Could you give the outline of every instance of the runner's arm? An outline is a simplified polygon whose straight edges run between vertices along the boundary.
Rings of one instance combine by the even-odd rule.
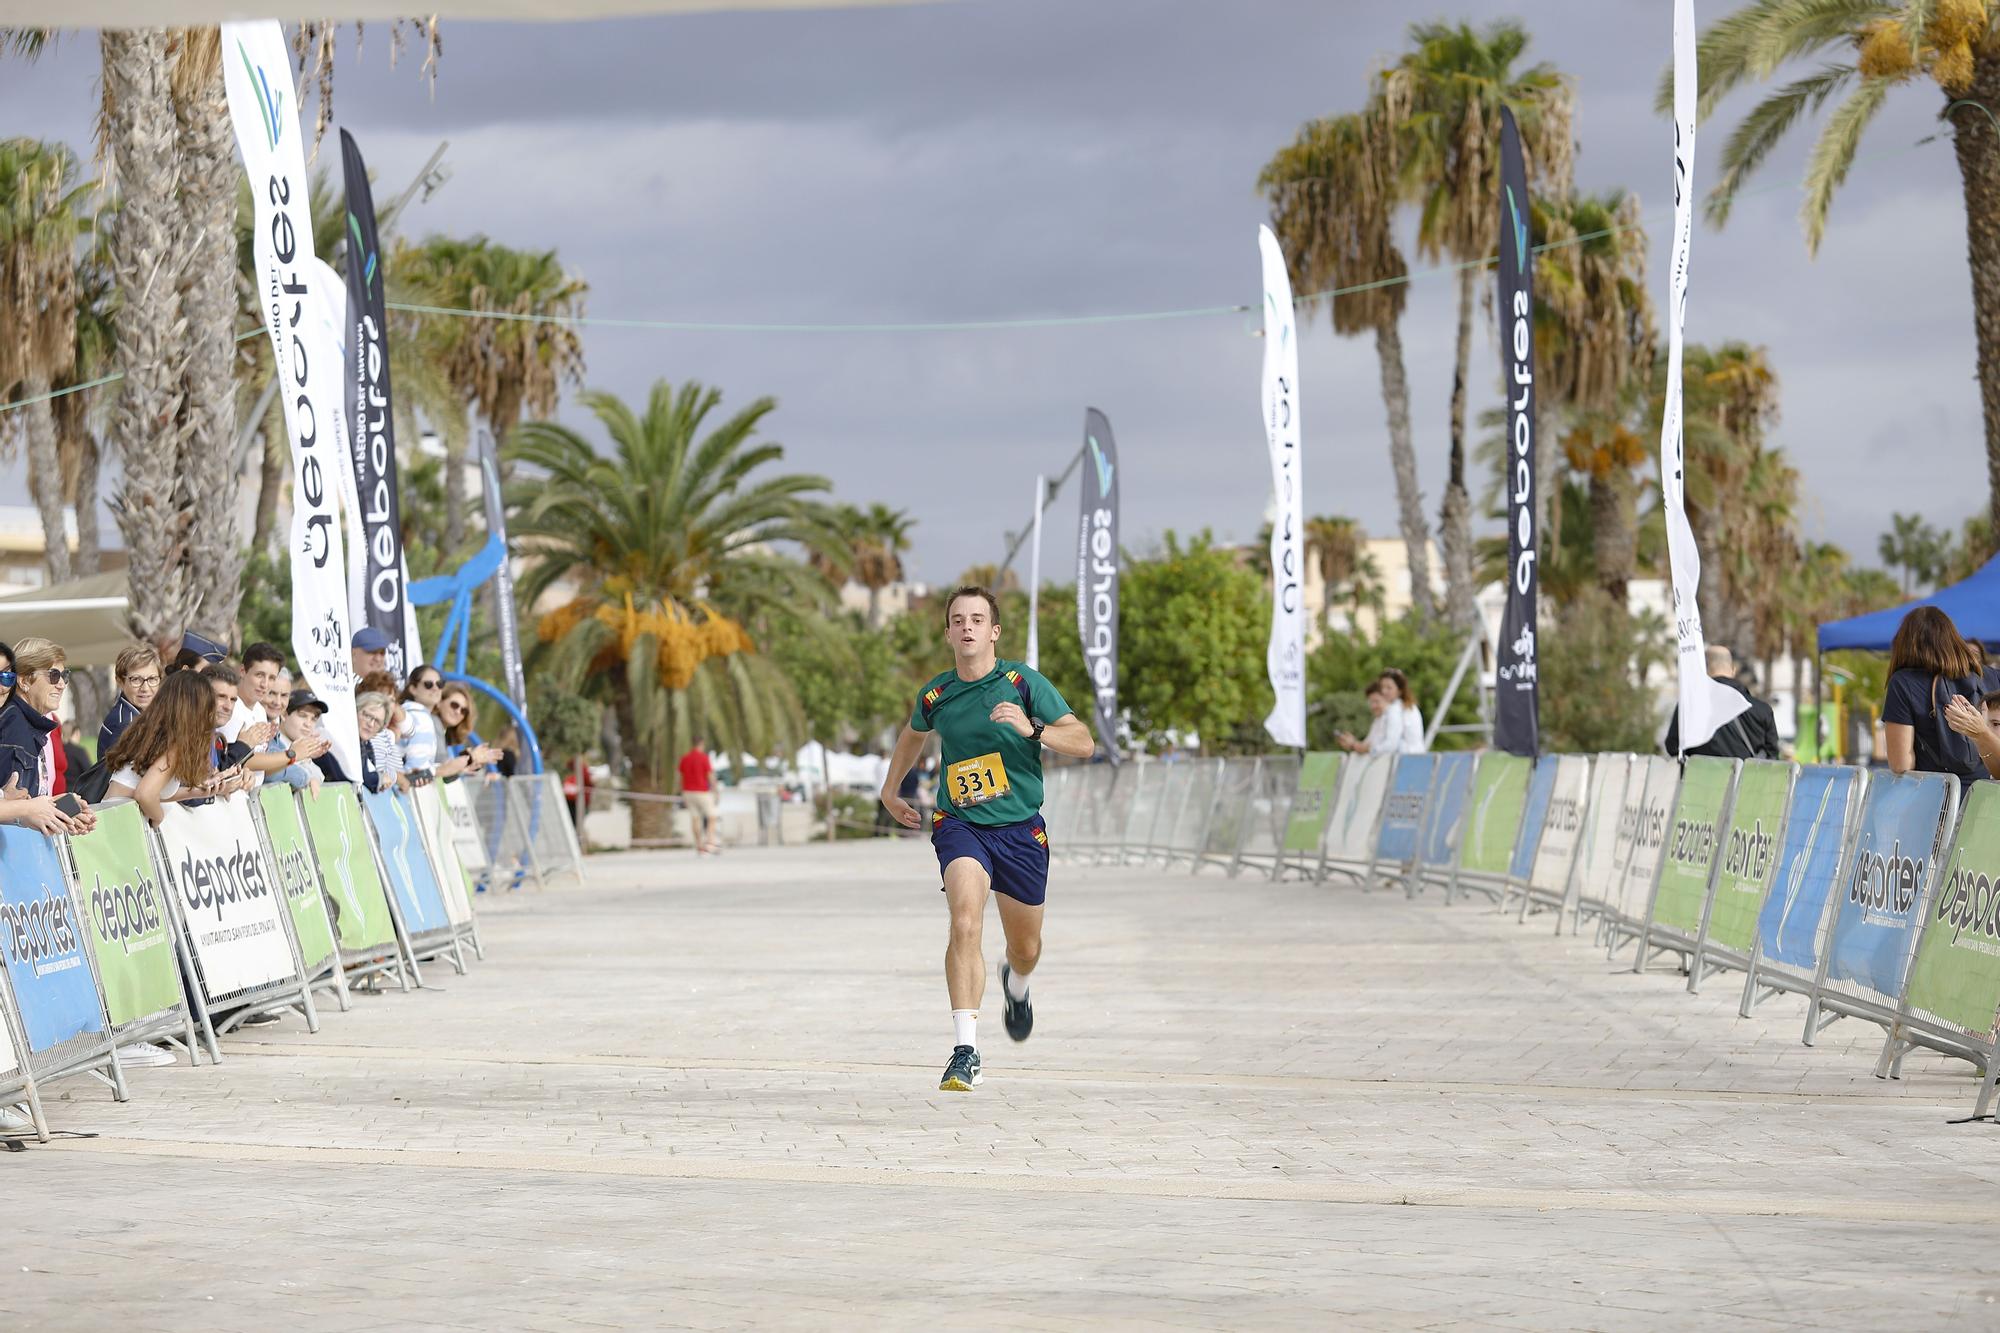
[[[902,730],[892,753],[880,796],[881,803],[897,821],[911,828],[917,828],[921,822],[917,813],[898,793],[904,778],[920,757],[927,738],[926,734],[906,725]]]
[[[1041,739],[1044,747],[1068,757],[1090,759],[1096,750],[1095,741],[1089,726],[1072,712],[1055,721],[1046,725]]]

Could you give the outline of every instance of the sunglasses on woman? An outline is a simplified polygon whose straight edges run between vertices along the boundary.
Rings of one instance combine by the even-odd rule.
[[[427,678],[429,679],[414,680],[411,685],[412,689],[427,690],[440,688],[442,683],[441,678]]]

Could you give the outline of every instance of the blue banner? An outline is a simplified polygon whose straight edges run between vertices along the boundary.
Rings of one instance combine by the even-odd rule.
[[[1510,865],[1509,877],[1524,884],[1530,877],[1557,779],[1557,756],[1547,755],[1538,759],[1534,765],[1525,799],[1524,815]]]
[[[79,1035],[103,1032],[104,1022],[96,987],[84,953],[85,935],[53,844],[41,833],[12,825],[0,827],[0,946],[32,1054],[42,1052]]]
[[[363,791],[362,800],[376,831],[390,885],[412,938],[449,927],[441,891],[417,826],[414,802],[406,793]]]
[[[1421,857],[1425,865],[1448,866],[1453,862],[1462,828],[1466,803],[1474,770],[1475,755],[1468,751],[1454,751],[1437,756],[1436,776],[1431,797],[1426,806],[1420,839]]]
[[[1416,855],[1419,829],[1422,823],[1435,762],[1433,755],[1403,755],[1398,760],[1384,808],[1378,836],[1377,854],[1380,859],[1401,862],[1412,862]]]
[[[1908,774],[1872,783],[1862,817],[1856,853],[1846,873],[1831,942],[1826,979],[1864,987],[1893,1002],[1899,996],[1908,962],[1924,882],[1929,872],[1949,788],[1945,777],[1937,774]]]
[[[1818,930],[1837,876],[1844,839],[1846,809],[1859,774],[1856,769],[1840,766],[1813,765],[1802,768],[1796,782],[1790,815],[1786,822],[1778,870],[1759,914],[1758,949],[1760,958],[1812,973],[1818,968]]]

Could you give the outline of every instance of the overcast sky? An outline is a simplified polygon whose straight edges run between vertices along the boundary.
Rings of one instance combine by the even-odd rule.
[[[412,230],[485,233],[512,246],[553,247],[590,283],[589,313],[623,319],[842,324],[1070,317],[1254,303],[1258,297],[1256,172],[1306,119],[1359,107],[1370,69],[1396,56],[1410,18],[1523,19],[1535,36],[1530,52],[1576,78],[1580,188],[1636,190],[1649,212],[1655,304],[1663,306],[1671,198],[1671,126],[1651,109],[1671,37],[1666,0],[1383,5],[1355,0],[967,1],[903,8],[518,26],[449,21],[434,100],[409,61],[391,72],[379,27],[357,60],[343,37],[335,119],[356,135],[387,198],[448,138],[451,182],[412,217]],[[1036,470],[1058,471],[1076,449],[1087,404],[1107,411],[1120,442],[1127,542],[1143,550],[1169,529],[1254,537],[1270,490],[1257,398],[1261,347],[1245,314],[1063,328],[834,334],[588,330],[588,383],[639,400],[656,377],[710,382],[731,402],[775,395],[769,433],[787,445],[787,466],[828,475],[842,499],[906,507],[918,520],[911,574],[936,583],[998,555],[1026,515]],[[1796,215],[1807,136],[1773,159],[1724,231],[1696,227],[1688,336],[1765,343],[1784,387],[1780,442],[1805,474],[1808,529],[1869,561],[1891,509],[1954,525],[1986,503],[1961,199],[1948,140],[1914,146],[1937,129],[1935,89],[1924,83],[1893,95],[1840,199],[1818,260],[1808,260]],[[1353,515],[1375,534],[1393,533],[1393,494],[1373,340],[1337,338],[1315,312],[1301,344],[1305,511]],[[1427,509],[1434,521],[1445,470],[1455,300],[1448,278],[1417,280],[1403,325]],[[0,132],[85,141],[95,101],[96,41],[79,37],[35,67],[0,62]],[[1720,145],[1752,99],[1732,101],[1700,139],[1697,188],[1714,181]],[[1497,401],[1498,349],[1482,324],[1474,346],[1473,411]],[[1075,487],[1053,507],[1045,561],[1062,564]]]

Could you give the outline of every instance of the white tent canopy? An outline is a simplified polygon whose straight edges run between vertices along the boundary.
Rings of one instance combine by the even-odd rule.
[[[125,571],[114,571],[52,586],[23,590],[0,598],[0,640],[12,645],[29,636],[48,637],[64,649],[69,666],[110,666],[120,651],[135,641],[127,624],[128,580]]]
[[[150,27],[208,24],[236,18],[273,17],[289,21],[326,18],[384,20],[408,17],[416,7],[393,0],[335,0],[331,3],[314,3],[303,0],[270,0],[248,7],[240,0],[73,0],[62,7],[58,21],[65,28]],[[806,10],[911,3],[915,0],[441,0],[426,9],[442,18],[514,21],[560,21],[733,10]],[[54,17],[46,0],[0,0],[0,26],[43,27]]]

